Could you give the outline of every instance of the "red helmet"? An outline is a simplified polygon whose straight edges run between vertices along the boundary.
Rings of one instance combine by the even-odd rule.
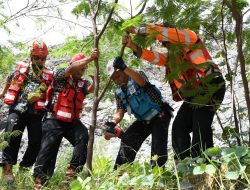
[[[32,44],[32,45],[30,53],[31,56],[36,56],[43,57],[48,55],[48,51],[47,47],[45,43],[41,41],[42,42],[36,41],[35,40]]]
[[[72,63],[79,60],[84,59],[86,56],[82,53],[77,53],[79,54],[75,54],[72,58],[70,62],[71,63]]]

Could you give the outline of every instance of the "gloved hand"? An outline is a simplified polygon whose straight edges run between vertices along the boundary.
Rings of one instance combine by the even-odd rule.
[[[161,107],[162,112],[165,114],[170,114],[171,116],[172,117],[173,117],[173,113],[171,113],[175,110],[166,102],[165,101]]]
[[[124,71],[126,68],[127,67],[122,58],[123,57],[118,56],[114,59],[113,66],[115,69],[120,69],[118,70]]]
[[[107,122],[105,123],[106,129],[104,131],[104,135],[106,136],[104,136],[106,140],[110,140],[112,137],[116,137],[120,138],[123,133],[121,129],[117,127],[114,127],[117,125],[113,122]]]

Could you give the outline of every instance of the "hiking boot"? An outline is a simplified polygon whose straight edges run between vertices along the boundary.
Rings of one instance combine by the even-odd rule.
[[[77,176],[76,175],[76,169],[70,166],[69,166],[66,171],[65,174],[63,183],[70,183],[74,178],[75,180]]]
[[[34,179],[34,189],[32,190],[41,190],[42,188],[43,183],[41,179],[37,177]]]
[[[12,168],[12,165],[10,164],[4,164],[2,168],[2,174],[3,180],[4,180],[6,184],[13,184],[14,180]]]

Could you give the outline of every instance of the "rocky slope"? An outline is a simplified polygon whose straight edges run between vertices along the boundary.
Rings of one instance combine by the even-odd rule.
[[[107,142],[102,135],[101,123],[102,123],[110,117],[111,117],[115,110],[115,103],[107,99],[100,102],[98,113],[97,121],[98,125],[96,130],[95,143],[95,155],[102,155],[111,156],[114,160],[119,148],[120,140],[114,138]],[[163,78],[164,74],[164,69],[146,64],[143,67],[143,68],[151,82],[157,86],[161,90],[164,97],[168,100],[175,110],[174,115],[175,115],[181,103],[176,103],[172,101],[171,92],[169,85],[165,83]],[[91,117],[92,105],[93,101],[90,97],[85,100],[85,105],[82,117],[81,119],[85,126],[88,128],[91,122]],[[137,156],[137,159],[142,160],[149,160],[150,152],[151,136],[144,142]],[[4,126],[8,111],[7,105],[6,107],[1,100],[0,105],[0,115],[1,119],[0,126],[1,130]],[[221,131],[216,118],[213,124],[215,139],[215,145],[222,146],[223,142],[216,137],[220,137]],[[20,149],[18,158],[21,159],[23,155],[27,145],[27,132],[25,131],[23,135],[22,144]],[[64,139],[61,146],[59,156],[63,156],[65,147],[71,147],[68,142],[68,141]],[[230,99],[229,92],[227,92],[226,97],[221,108],[222,109],[230,104]],[[170,152],[171,150],[171,129],[173,118],[169,128],[169,141],[168,146]],[[223,113],[222,117],[223,119],[223,123],[227,121],[228,117],[232,114],[227,114]],[[126,115],[125,118],[128,124],[130,122],[134,119]]]

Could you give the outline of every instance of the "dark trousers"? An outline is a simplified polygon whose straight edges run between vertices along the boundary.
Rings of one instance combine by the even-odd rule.
[[[22,132],[24,131],[25,127],[27,127],[28,135],[28,145],[24,155],[21,162],[20,161],[20,166],[27,167],[31,166],[33,165],[35,161],[40,148],[41,143],[42,127],[41,121],[43,116],[44,115],[34,114],[30,114],[27,112],[25,112],[21,114],[18,112],[10,110],[9,113],[5,130],[5,132],[12,132],[18,130]],[[18,152],[19,150],[22,137],[22,134],[17,136],[13,136],[10,138],[6,138],[4,139],[8,142],[8,146],[3,150],[2,163],[3,164],[16,164],[17,162]]]
[[[183,159],[191,156],[196,157],[201,155],[201,151],[211,147],[213,147],[213,136],[212,127],[211,127],[215,113],[219,106],[222,102],[224,97],[225,91],[225,85],[221,85],[223,86],[211,96],[210,106],[197,106],[191,102],[184,102],[178,111],[172,126],[172,142],[173,148],[176,154],[175,157],[177,159]],[[224,82],[222,77],[216,80],[218,81],[212,81],[216,84],[220,84]],[[192,131],[192,141],[190,135],[190,134]]]
[[[156,116],[151,120],[149,124],[143,121],[136,121],[129,127],[125,133],[123,138],[121,140],[121,144],[120,148],[115,164],[115,169],[119,165],[126,163],[132,163],[135,159],[137,153],[145,139],[151,134],[152,134],[151,156],[158,155],[158,159],[157,162],[151,160],[151,164],[153,168],[157,163],[159,166],[163,166],[167,160],[168,155],[167,154],[168,133],[168,129],[171,117],[169,113],[169,115],[165,115],[161,117]]]
[[[64,137],[74,146],[73,155],[69,165],[72,167],[81,170],[86,161],[87,152],[88,136],[88,131],[86,127],[79,120],[75,120],[70,123],[64,122],[54,119],[49,119],[44,122],[42,129],[43,133],[42,138],[42,143],[41,148],[38,155],[34,170],[34,177],[38,177],[41,179],[46,180],[47,178],[52,176],[54,171],[56,160],[57,155],[62,138]]]

